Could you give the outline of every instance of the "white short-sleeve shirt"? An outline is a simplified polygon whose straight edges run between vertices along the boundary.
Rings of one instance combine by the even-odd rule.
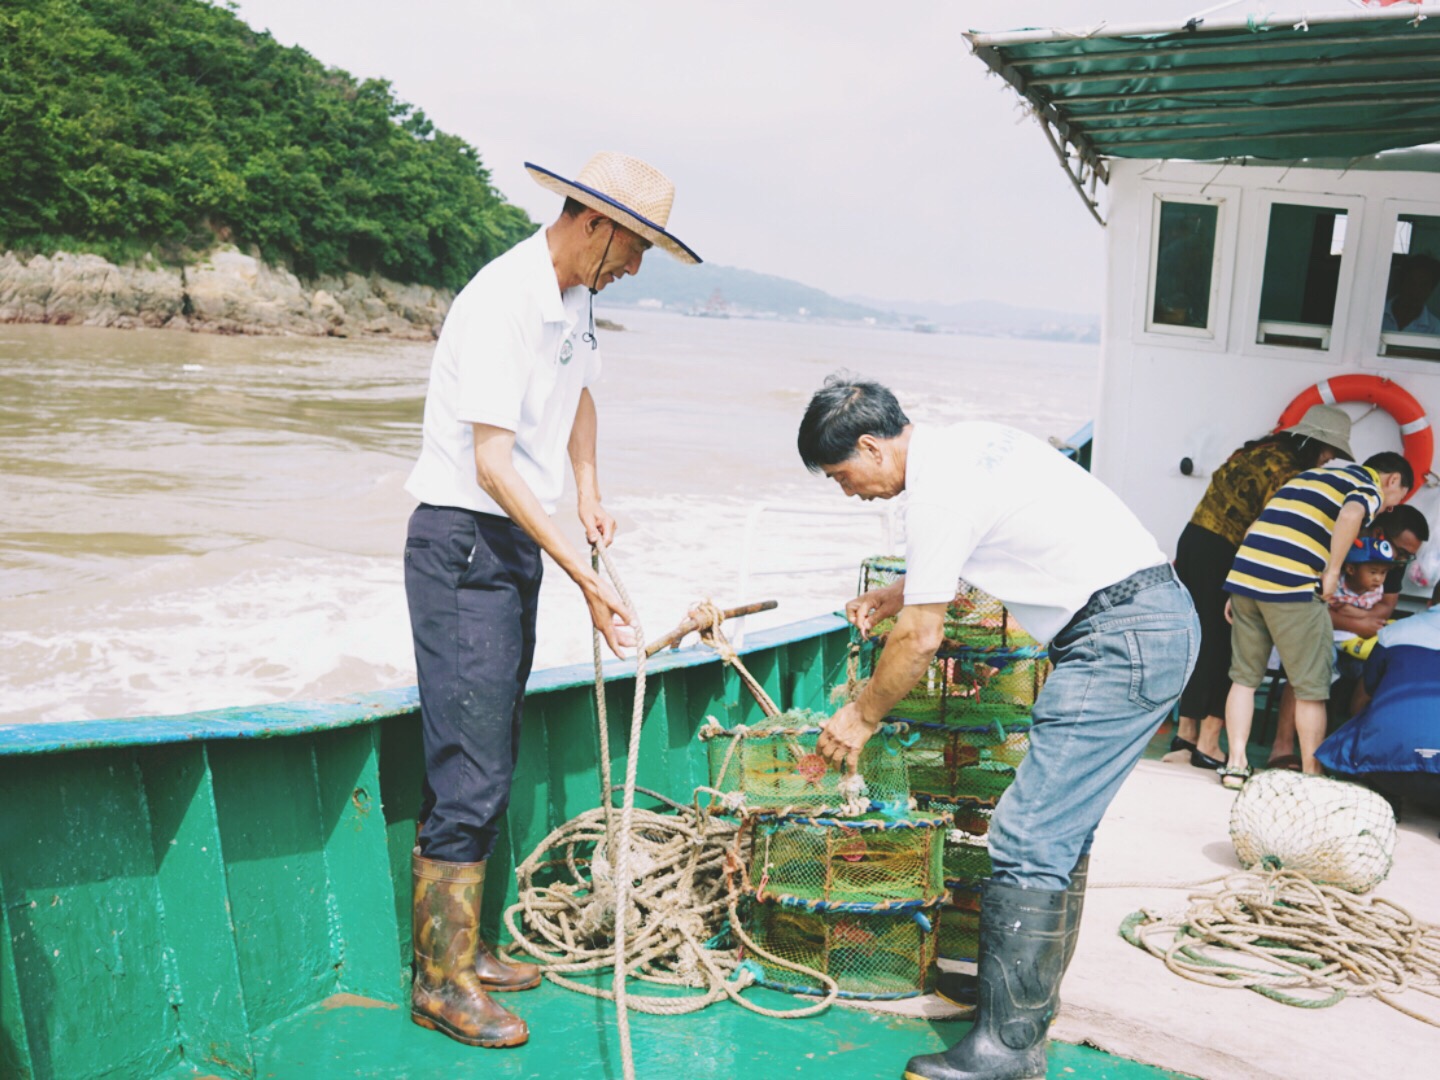
[[[504,515],[504,511],[481,488],[476,479],[472,423],[494,426],[515,432],[514,467],[548,513],[553,513],[564,486],[568,442],[582,390],[596,382],[601,370],[600,353],[582,338],[588,326],[588,292],[582,285],[560,292],[543,228],[482,268],[457,296],[448,313],[434,355],[425,405],[422,451],[406,483],[406,491],[421,502]]]
[[[1031,635],[1046,642],[1059,632],[1094,592],[1167,560],[1153,537],[1119,498],[1093,475],[1043,441],[1011,427],[989,422],[962,422],[947,426],[914,425],[906,460],[907,520],[907,570],[903,595],[907,604],[949,602],[961,578],[1001,599]]]

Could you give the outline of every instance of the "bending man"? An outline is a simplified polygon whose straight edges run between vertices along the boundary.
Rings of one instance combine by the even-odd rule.
[[[480,920],[486,868],[507,803],[519,746],[524,691],[534,653],[542,550],[581,588],[594,624],[617,654],[629,640],[624,604],[568,543],[550,518],[563,487],[567,455],[575,475],[579,515],[590,541],[611,541],[616,525],[602,505],[596,473],[597,412],[589,389],[601,373],[593,312],[593,295],[625,274],[635,274],[652,243],[687,263],[701,260],[665,230],[674,186],[650,165],[616,153],[592,157],[574,182],[527,164],[536,181],[567,198],[558,219],[483,268],[454,300],[437,344],[425,406],[423,450],[405,488],[421,502],[410,518],[405,554],[405,581],[416,654],[426,771],[414,859],[412,1020],[472,1046],[514,1046],[529,1038],[525,1022],[490,998],[490,992],[527,990],[541,981],[536,965],[504,963],[480,941]]]
[[[819,749],[832,762],[853,768],[863,747],[888,712],[924,675],[942,640],[946,609],[961,578],[1001,599],[1032,636],[1049,642],[1053,671],[1034,706],[1030,751],[996,810],[989,833],[994,875],[982,885],[977,1021],[968,1036],[944,1053],[912,1058],[904,1074],[911,1080],[1003,1080],[1045,1076],[1047,1030],[1058,1004],[1058,987],[1077,937],[1090,844],[1105,809],[1182,691],[1198,650],[1199,628],[1193,605],[1153,538],[1114,494],[1085,470],[1033,436],[993,422],[965,422],[942,427],[912,424],[884,386],[833,378],[811,398],[797,440],[805,466],[836,481],[846,494],[868,500],[909,494],[906,576],[892,586],[864,594],[847,605],[847,617],[864,633],[877,621],[899,615],[872,677],[858,698],[829,719]]]

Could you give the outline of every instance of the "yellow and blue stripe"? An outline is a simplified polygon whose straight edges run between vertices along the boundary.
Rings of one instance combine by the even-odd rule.
[[[1314,468],[1298,475],[1273,496],[1246,534],[1225,584],[1226,591],[1268,602],[1308,602],[1315,594],[1329,559],[1331,539],[1340,510],[1350,502],[1363,506],[1367,525],[1382,506],[1378,473],[1358,464]]]

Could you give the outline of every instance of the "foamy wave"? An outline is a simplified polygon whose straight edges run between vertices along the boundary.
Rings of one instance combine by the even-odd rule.
[[[352,557],[294,557],[208,584],[164,586],[155,567],[135,576],[98,602],[68,594],[18,603],[0,641],[10,669],[0,723],[183,713],[206,709],[298,699],[324,699],[413,681],[413,656],[398,560]],[[139,606],[147,613],[143,623],[135,618]]]

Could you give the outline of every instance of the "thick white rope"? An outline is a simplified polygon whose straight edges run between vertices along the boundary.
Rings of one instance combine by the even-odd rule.
[[[643,629],[637,612],[602,543],[594,545],[594,552],[604,566],[622,600],[630,611],[635,638],[636,660],[635,685],[619,828],[613,835],[616,852],[614,887],[615,891],[615,963],[613,989],[625,1080],[635,1080],[627,1001],[628,968],[626,942],[629,893],[633,879],[630,865],[639,751],[643,722],[647,661]],[[597,710],[602,745],[600,767],[603,776],[602,795],[607,818],[611,817],[607,723],[604,682],[600,650],[601,633],[596,627],[593,632]]]
[[[635,1080],[628,1011],[665,1015],[689,1014],[725,997],[752,1011],[775,1018],[801,1018],[825,1010],[839,993],[832,977],[770,954],[750,938],[740,922],[736,881],[743,858],[740,826],[704,810],[671,804],[677,813],[663,814],[634,808],[645,697],[645,652],[643,630],[635,620],[637,654],[635,693],[620,814],[614,814],[607,715],[600,633],[592,635],[602,804],[554,830],[518,868],[520,900],[504,914],[516,947],[543,962],[547,979],[567,989],[615,1002],[624,1078]],[[726,924],[750,954],[804,974],[826,988],[817,1002],[789,1010],[766,1009],[745,999],[741,992],[756,981],[752,970],[736,956],[707,947]],[[665,985],[705,988],[698,994],[678,996],[629,995],[628,977]],[[602,564],[625,605],[635,610],[607,554],[597,545],[591,557],[597,572]],[[612,987],[609,991],[572,980],[565,975],[601,971],[613,967]],[[571,881],[537,886],[535,875],[564,862]],[[603,941],[606,916],[613,918],[613,944]],[[590,848],[589,866],[582,871],[576,849]],[[643,878],[643,888],[633,889],[635,877]]]
[[[1319,884],[1292,870],[1252,871],[1226,876],[1218,890],[1190,895],[1190,908],[1182,915],[1165,917],[1143,910],[1128,917],[1120,926],[1123,938],[1159,958],[1177,975],[1209,986],[1246,988],[1286,1004],[1310,1009],[1331,1006],[1348,996],[1370,996],[1407,1015],[1439,1028],[1440,1021],[1402,1005],[1396,996],[1409,991],[1440,998],[1440,926],[1423,922],[1398,905],[1379,898],[1365,900],[1339,887]],[[1094,887],[1185,887],[1189,885],[1138,882],[1101,884]]]

